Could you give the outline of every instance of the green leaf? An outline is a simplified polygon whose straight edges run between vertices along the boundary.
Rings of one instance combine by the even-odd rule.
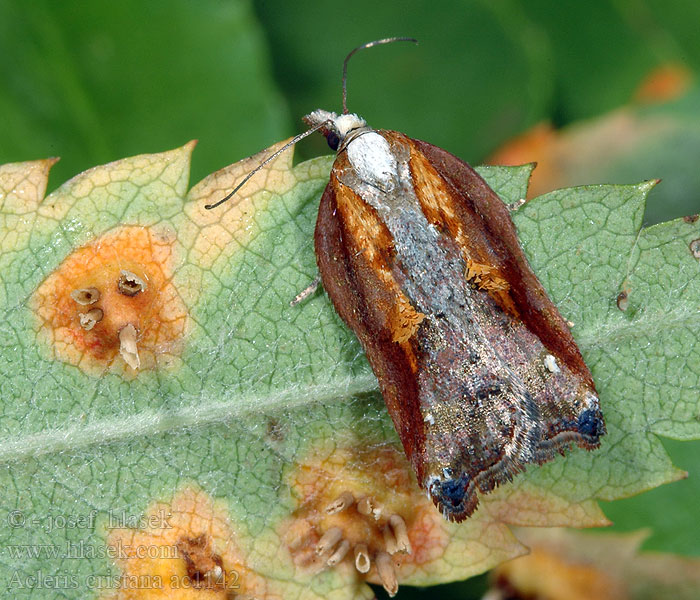
[[[77,587],[63,590],[65,597],[84,597],[94,574],[186,573],[187,561],[113,560],[105,550],[129,541],[152,547],[205,540],[205,556],[219,555],[227,576],[238,573],[242,592],[261,597],[334,597],[372,597],[364,576],[352,568],[311,569],[319,536],[336,522],[353,526],[372,548],[382,541],[379,525],[351,511],[328,517],[324,509],[345,490],[370,496],[406,520],[414,552],[396,567],[400,584],[424,585],[469,577],[524,551],[508,525],[600,525],[607,522],[594,500],[624,497],[679,478],[656,435],[700,438],[693,373],[698,329],[697,261],[687,245],[700,235],[698,223],[674,222],[638,231],[649,184],[565,189],[528,202],[514,217],[534,269],[568,320],[598,386],[609,432],[598,452],[576,452],[529,472],[484,498],[478,513],[461,525],[445,523],[412,481],[373,376],[354,336],[344,327],[321,291],[295,308],[288,304],[316,275],[311,236],[319,198],[332,160],[324,157],[292,167],[290,150],[256,174],[237,198],[215,211],[204,210],[263,159],[260,154],[216,173],[187,191],[191,144],[175,151],[126,159],[84,172],[43,200],[50,160],[0,167],[2,209],[0,368],[4,403],[0,417],[3,495],[0,546],[5,549],[2,575],[17,597],[32,595],[32,576],[49,573],[76,577]],[[129,312],[111,283],[102,287],[103,331],[134,321],[139,332],[139,370],[126,365],[116,337],[97,350],[77,318],[86,309],[70,298],[74,289],[116,280],[124,270],[142,270],[151,300],[140,313]],[[523,198],[531,168],[490,168],[481,172],[507,203]],[[81,544],[96,554],[77,561],[65,558],[66,544]],[[629,290],[629,305],[623,313],[615,302],[623,286]],[[162,511],[172,515],[167,527],[156,518]],[[35,548],[58,548],[56,555]]]
[[[144,3],[134,0],[124,0],[117,3],[38,0],[28,3],[11,0],[0,3],[0,123],[2,131],[0,162],[43,156],[48,151],[64,156],[52,175],[57,183],[91,166],[141,151],[172,147],[194,137],[201,141],[192,175],[199,178],[238,156],[243,156],[260,147],[261,140],[272,141],[288,134],[294,122],[274,81],[265,34],[247,0],[220,2],[213,0]]]
[[[492,185],[494,190],[500,197],[504,199],[508,198],[509,204],[526,198],[528,187],[528,181],[536,165],[533,163],[523,165],[512,167],[506,167],[486,165],[475,167],[475,170],[487,181]]]

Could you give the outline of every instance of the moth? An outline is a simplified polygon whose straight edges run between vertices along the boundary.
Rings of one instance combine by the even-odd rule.
[[[417,480],[447,520],[460,522],[472,514],[478,505],[478,492],[487,493],[525,469],[531,463],[543,464],[574,444],[589,451],[599,446],[605,427],[594,382],[567,325],[531,269],[519,243],[508,207],[469,165],[443,149],[395,131],[371,129],[362,118],[347,111],[345,86],[347,62],[355,51],[398,39],[393,38],[364,44],[349,54],[343,68],[343,114],[318,109],[303,118],[311,129],[302,136],[320,129],[337,156],[321,200],[314,236],[316,256],[322,284],[342,320],[352,329],[364,349]]]

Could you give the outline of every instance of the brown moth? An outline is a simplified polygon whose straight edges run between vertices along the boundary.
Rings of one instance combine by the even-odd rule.
[[[318,109],[304,118],[311,132],[320,129],[337,156],[321,201],[315,231],[315,250],[322,283],[340,317],[356,334],[367,356],[396,429],[419,483],[448,520],[461,521],[473,513],[478,503],[477,492],[487,493],[525,469],[529,463],[544,463],[574,444],[588,450],[597,448],[605,427],[594,383],[566,323],[532,271],[522,251],[507,206],[467,163],[438,147],[394,131],[370,129],[362,118],[348,112],[343,92],[343,115]],[[349,54],[344,65],[344,86],[347,60],[355,51],[394,39],[365,44]]]
[[[304,119],[311,126],[326,122],[323,131],[338,154],[320,204],[315,234],[316,256],[323,284],[337,312],[358,337],[372,366],[388,409],[419,482],[448,520],[462,521],[477,507],[476,489],[486,493],[524,469],[528,463],[544,463],[573,442],[585,449],[597,448],[605,428],[592,378],[565,322],[532,271],[520,247],[508,208],[469,165],[440,148],[393,131],[372,130],[356,115],[315,111]]]

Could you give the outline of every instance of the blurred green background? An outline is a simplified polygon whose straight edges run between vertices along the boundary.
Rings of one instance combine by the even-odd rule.
[[[462,0],[385,2],[203,0],[93,2],[0,0],[0,163],[61,156],[51,175],[50,190],[89,167],[127,156],[166,150],[198,138],[190,182],[303,129],[300,117],[315,108],[340,110],[342,60],[349,50],[362,42],[398,34],[418,37],[421,45],[397,44],[358,54],[349,66],[349,107],[377,127],[394,129],[434,143],[473,163],[480,163],[504,143],[542,121],[557,128],[568,157],[564,183],[629,183],[658,177],[664,180],[652,193],[646,221],[651,223],[700,211],[700,94],[694,80],[700,66],[700,4],[695,0],[593,0],[586,2],[567,0]],[[700,527],[697,521],[700,492],[700,443],[665,442],[677,465],[690,471],[690,479],[603,507],[619,531],[654,528],[644,548],[700,556]],[[635,101],[643,81],[668,64],[685,75],[684,84],[667,101]],[[443,598],[478,598],[484,579],[439,588]],[[296,157],[307,158],[329,151],[321,137],[316,136],[299,144]],[[399,598],[424,597],[427,592],[403,588]],[[611,115],[628,119],[622,134]],[[598,131],[591,139],[574,133]]]

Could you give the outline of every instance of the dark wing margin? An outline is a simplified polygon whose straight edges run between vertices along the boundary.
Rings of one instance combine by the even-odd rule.
[[[407,456],[420,482],[423,478],[425,436],[423,419],[420,410],[415,365],[406,351],[406,345],[394,342],[386,325],[388,312],[394,301],[391,292],[379,278],[375,269],[366,260],[361,241],[343,217],[346,212],[358,209],[367,210],[367,205],[349,188],[340,184],[334,174],[321,199],[314,237],[317,262],[323,285],[341,319],[351,328],[358,338],[378,380],[383,397]],[[335,164],[343,163],[344,156],[340,156]],[[382,242],[374,237],[373,244]],[[378,225],[380,219],[375,215]]]

